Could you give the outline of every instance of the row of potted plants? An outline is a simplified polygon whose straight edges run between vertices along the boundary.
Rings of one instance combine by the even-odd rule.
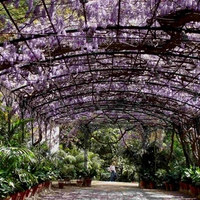
[[[154,189],[156,186],[155,176],[156,177],[155,175],[150,172],[152,171],[146,170],[142,170],[142,173],[140,170],[140,181],[139,186],[142,188]]]
[[[200,198],[200,167],[195,166],[191,166],[188,168],[179,168],[179,171],[176,170],[172,171],[168,171],[170,172],[166,174],[164,181],[165,189],[168,190],[178,190],[185,193],[189,194],[193,196],[199,196]]]
[[[23,200],[26,196],[30,196],[35,194],[39,192],[43,188],[49,188],[50,184],[51,184],[51,180],[56,179],[57,175],[53,171],[46,173],[43,171],[35,171],[35,173],[31,174],[32,173],[25,170],[19,170],[18,173],[16,169],[12,174],[2,173],[2,171],[1,170],[0,179],[0,199],[10,199],[11,196],[13,200],[17,197],[19,200]]]
[[[41,184],[46,186],[51,180],[56,180],[58,176],[59,172],[53,164],[52,162],[48,161],[40,156],[39,158],[29,149],[25,147],[10,147],[0,146],[0,161],[1,159],[0,166],[0,200],[8,198],[13,197],[17,195],[19,199],[23,199],[25,196],[30,195],[30,190],[32,191],[39,186],[41,187]],[[18,196],[21,195],[21,197]]]
[[[33,186],[28,189],[26,189],[22,191],[14,192],[16,193],[11,194],[4,199],[5,200],[22,200],[29,199],[33,197],[35,198],[33,199],[37,198],[40,193],[44,191],[46,192],[46,190],[52,190],[50,189],[51,181],[45,181],[45,182],[38,184],[37,184]]]
[[[59,181],[60,185],[65,185],[62,183],[66,180],[72,179],[76,179],[77,181],[77,185],[81,186],[81,185],[85,186],[89,186],[91,185],[91,181],[95,176],[96,180],[100,174],[101,170],[101,165],[102,161],[98,156],[98,155],[92,152],[88,152],[87,165],[87,167],[85,164],[84,151],[73,148],[74,149],[69,149],[66,151],[61,150],[57,152],[57,156],[59,159],[57,164],[57,168],[58,168],[60,172],[59,175]]]
[[[94,153],[90,152],[88,154],[88,164],[86,169],[84,163],[84,154],[82,151],[75,149],[71,150],[71,152],[66,152],[61,150],[52,155],[46,156],[42,156],[41,152],[38,154],[25,147],[8,147],[2,146],[0,149],[0,200],[8,197],[12,195],[20,192],[24,192],[35,186],[39,185],[45,182],[53,180],[61,180],[66,181],[66,179],[72,179],[83,180],[82,185],[91,185],[91,179],[95,176],[97,177],[100,168],[100,164],[99,159]]]
[[[83,169],[79,174],[79,178],[77,180],[77,184],[79,184],[81,186],[86,186],[90,187],[92,182],[92,180],[97,174],[97,170],[95,169],[91,169],[83,168]]]
[[[159,170],[154,173],[153,170],[144,170],[140,171],[140,187],[145,188],[153,189],[156,187],[163,188],[163,187],[167,190],[171,190],[171,191],[180,189],[179,188],[179,185],[181,174],[180,168],[178,166],[176,169],[176,167],[172,170],[164,170],[166,169]]]
[[[190,168],[185,168],[183,171],[180,182],[180,191],[190,194],[193,196],[200,196],[200,167],[192,166],[188,167]]]
[[[175,191],[175,190],[179,190],[179,184],[181,175],[180,172],[179,172],[175,170],[176,171],[168,171],[168,174],[167,172],[164,178],[164,181],[163,182],[166,190]]]
[[[85,186],[90,187],[92,182],[93,177],[97,174],[96,170],[90,170],[86,168],[83,168],[83,169],[77,172],[77,176],[78,175],[76,178],[77,186]],[[72,179],[72,177],[68,176],[61,176],[59,180],[58,178],[58,184],[59,188],[63,188],[66,183],[69,182],[70,184],[70,179]]]
[[[162,175],[162,181],[164,186],[166,190],[172,190],[170,191],[179,190],[182,192],[189,194],[193,196],[199,196],[200,198],[200,167],[192,166],[188,167],[190,168],[183,168],[179,167],[172,170],[166,171]],[[148,172],[150,171],[144,171],[141,175],[140,187],[143,188],[155,188],[156,180],[158,178],[157,174],[153,175]]]

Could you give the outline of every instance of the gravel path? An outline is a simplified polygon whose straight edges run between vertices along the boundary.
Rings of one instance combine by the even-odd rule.
[[[43,194],[40,195],[40,199],[49,200],[85,200],[192,200],[196,199],[192,197],[177,191],[168,191],[156,189],[143,189],[139,188],[137,183],[129,183],[115,182],[111,182],[93,181],[91,187],[78,187],[74,182],[70,185],[66,185],[63,189],[59,189],[57,183],[53,183],[52,187],[53,191]]]

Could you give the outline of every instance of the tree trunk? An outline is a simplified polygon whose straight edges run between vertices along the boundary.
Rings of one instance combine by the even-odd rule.
[[[178,129],[178,135],[180,139],[180,141],[183,151],[186,161],[186,165],[189,169],[190,165],[192,165],[192,160],[189,153],[190,150],[188,149],[190,149],[187,142],[185,141],[186,137],[185,139],[185,134],[182,128],[179,126]]]
[[[87,124],[85,124],[83,129],[84,133],[84,166],[87,170],[88,166],[88,155],[89,141],[90,130]]]

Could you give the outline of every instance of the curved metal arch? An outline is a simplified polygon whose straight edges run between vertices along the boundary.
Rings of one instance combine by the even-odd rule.
[[[177,69],[172,70],[175,76],[190,77],[184,73],[179,75],[179,70],[188,59],[199,61],[198,50],[198,41],[191,41],[190,43],[183,38],[185,36],[182,27],[187,23],[193,21],[200,22],[200,16],[199,11],[185,9],[176,11],[171,14],[165,15],[161,17],[156,15],[157,10],[162,1],[158,1],[152,9],[151,18],[147,20],[146,31],[141,31],[143,27],[137,29],[139,34],[141,34],[140,40],[136,40],[135,44],[129,43],[121,42],[119,38],[122,27],[120,26],[121,14],[120,0],[118,3],[118,16],[114,30],[111,25],[110,30],[107,34],[109,38],[111,32],[116,33],[108,43],[105,42],[99,43],[98,51],[92,52],[85,50],[85,52],[81,51],[81,48],[69,48],[66,44],[66,48],[62,50],[59,34],[53,24],[53,20],[50,16],[44,0],[43,5],[48,16],[48,23],[53,30],[53,37],[58,39],[57,42],[48,55],[46,49],[44,49],[44,59],[38,59],[35,52],[31,49],[29,44],[30,38],[26,40],[17,23],[10,14],[6,7],[4,7],[11,21],[14,25],[23,41],[19,41],[24,45],[32,52],[33,56],[36,61],[29,61],[24,65],[20,63],[18,71],[22,71],[26,69],[30,71],[29,75],[31,74],[32,66],[39,63],[42,70],[41,74],[48,77],[50,69],[54,68],[58,63],[62,61],[69,73],[72,62],[79,64],[86,64],[91,74],[91,62],[89,59],[90,56],[103,56],[108,58],[121,57],[126,58],[127,54],[131,56],[136,55],[131,61],[133,65],[141,61],[141,57],[148,55],[149,57],[155,55],[159,58],[164,58],[172,57],[175,63],[178,58],[181,62]],[[24,86],[20,88],[13,89],[13,93],[20,95],[26,99],[32,108],[39,111],[39,108],[45,108],[47,113],[53,110],[51,107],[47,108],[58,101],[62,104],[69,103],[67,98],[71,97],[77,99],[80,97],[90,97],[91,103],[90,105],[94,105],[97,101],[95,96],[99,95],[100,101],[108,102],[112,100],[111,96],[113,93],[113,101],[120,102],[120,97],[117,93],[125,95],[125,93],[136,94],[128,90],[122,92],[118,86],[118,91],[107,91],[99,93],[95,92],[95,80],[87,90],[87,86],[91,83],[84,83],[84,78],[80,80],[82,74],[78,71],[77,76],[73,74],[69,82],[71,89],[76,88],[75,92],[71,91],[68,95],[64,93],[66,87],[60,86],[58,81],[52,80],[48,80],[53,86],[45,86],[41,87],[46,93],[36,94],[42,92],[35,87],[31,90],[33,96],[28,97],[29,86]],[[168,86],[163,83],[158,84],[156,80],[152,80],[150,76],[154,76],[153,72],[140,77],[146,82],[143,87],[137,89],[137,96],[132,103],[146,103],[150,111],[160,111],[153,108],[156,106],[163,107],[161,111],[172,109],[174,113],[178,115],[178,111],[183,112],[180,108],[183,106],[190,107],[192,112],[185,113],[185,116],[189,118],[199,113],[199,107],[180,99],[177,99],[176,96],[168,97],[158,92],[162,89]],[[174,85],[170,86],[172,91],[178,94],[178,90],[182,90],[191,99],[200,94],[189,88],[193,83],[185,78],[186,85],[181,86],[178,81],[171,78],[165,78],[163,73],[162,78]],[[112,82],[124,83],[126,81],[121,79],[117,80],[114,79],[114,64],[110,62],[111,73],[101,79],[110,86],[108,90],[111,90]],[[157,29],[159,37],[162,30],[170,37],[167,39],[162,38],[159,43],[155,45],[153,39],[157,42],[159,38],[154,37],[152,30],[157,28],[151,27],[156,20],[161,24]],[[85,105],[77,105],[81,103],[77,101],[73,104],[67,104],[67,106],[74,106],[75,109],[86,109],[87,101]],[[186,44],[186,51],[181,52],[174,49],[181,44]],[[89,19],[87,15],[88,10],[83,6],[82,11],[84,11],[84,17],[86,24]],[[159,85],[155,98],[155,91],[150,88],[149,84],[155,84]],[[153,64],[152,65],[155,69],[160,63],[160,59],[156,59],[154,62],[152,57]],[[83,30],[84,37],[89,35],[90,28]],[[10,73],[10,80],[16,71],[8,70],[8,76]],[[118,109],[115,103],[110,104],[111,109]],[[198,53],[189,55],[194,48]],[[193,75],[198,85],[198,75]],[[105,77],[110,77],[112,81],[106,81]],[[97,64],[103,65],[103,59]],[[126,77],[130,82],[130,73]],[[107,30],[110,26],[107,26],[103,31]],[[195,32],[199,34],[198,30],[191,30]],[[140,65],[144,67],[144,63],[140,62]],[[55,94],[48,93],[53,90]],[[127,107],[122,105],[122,110]],[[133,35],[133,31],[128,33]],[[143,89],[148,89],[144,93]],[[160,101],[164,102],[162,106]],[[175,40],[174,44],[171,43]],[[13,81],[12,83],[18,84]]]
[[[73,106],[73,114],[79,114],[83,111],[86,112],[94,112],[100,110],[105,110],[109,111],[122,109],[121,110],[121,111],[128,112],[135,112],[135,109],[146,110],[147,110],[152,113],[152,115],[156,113],[159,114],[162,119],[161,114],[164,116],[169,117],[169,115],[165,114],[166,113],[161,111],[170,111],[173,113],[174,117],[178,119],[179,117],[185,115],[186,119],[191,119],[191,118],[190,114],[189,114],[178,112],[174,104],[174,107],[168,106],[163,107],[162,100],[161,102],[157,104],[155,103],[151,105],[147,102],[143,102],[139,103],[137,102],[133,102],[125,100],[122,102],[115,99],[113,100],[107,100],[106,102],[102,100],[97,102],[96,105],[97,103],[96,107],[91,101],[86,102],[82,105],[81,106],[77,103],[76,105],[70,105],[64,106],[61,108],[56,108],[56,111],[54,115],[52,113],[52,116],[57,115],[59,118],[59,115],[65,113],[70,113],[67,115],[71,115],[72,113],[70,109]],[[41,112],[41,114],[45,116],[48,112],[47,113]],[[107,103],[105,104],[101,104],[101,102]],[[65,108],[70,108],[68,109]]]
[[[175,123],[175,122],[169,119],[169,115],[167,115],[161,112],[155,111],[157,112],[152,112],[152,110],[145,109],[145,110],[140,111],[141,115],[142,113],[147,115],[153,117],[151,121],[149,118],[148,120],[148,124],[150,123],[152,126],[152,120],[160,120],[164,121],[166,125],[167,127],[167,125]],[[124,119],[126,122],[126,120],[131,121],[143,122],[147,120],[147,119],[142,120],[137,119],[139,120],[134,119],[134,112],[136,113],[140,112],[137,110],[132,113],[127,111],[121,110],[114,110],[116,113],[120,111],[120,112],[125,113],[131,117],[129,118]],[[63,121],[62,119],[64,118],[64,122],[66,117],[67,118],[69,119],[69,114],[62,113],[65,115],[60,116],[56,115],[51,117],[55,117],[54,119],[59,122],[59,120]],[[91,107],[89,105],[85,110],[84,108],[84,112],[88,112],[92,110],[86,109]],[[105,109],[101,109],[101,111],[103,110],[105,112],[111,112],[111,110]],[[181,121],[183,120],[178,118],[177,117],[176,122],[180,123],[180,119]],[[78,114],[82,113],[82,111],[81,111],[79,112],[75,113]],[[101,116],[107,117],[102,114],[104,116]],[[162,122],[161,124],[163,125]]]
[[[187,83],[194,82],[195,78],[198,82],[200,80],[197,78],[199,74],[198,74],[194,77],[193,77],[190,75],[182,74],[175,71],[176,72],[170,71],[163,71],[157,70],[159,71],[154,72],[149,68],[150,69],[138,68],[131,68],[131,67],[124,69],[126,68],[122,68],[118,67],[118,68],[94,69],[87,70],[81,71],[80,70],[79,75],[86,73],[88,73],[92,75],[93,72],[112,72],[112,74],[110,74],[110,77],[117,75],[113,72],[115,71],[118,72],[119,75],[117,76],[120,76],[120,71],[121,69],[123,72],[121,75],[126,75],[126,71],[127,73],[129,72],[128,76],[134,75],[134,71],[136,73],[140,71],[142,72],[149,71],[147,72],[152,72],[152,76],[153,76],[157,73],[159,73],[159,76],[163,76],[163,80],[166,76],[166,80],[168,80],[170,79],[170,81],[178,82],[169,78],[178,76],[182,77],[181,80]],[[30,95],[32,96],[30,98],[36,97],[42,95],[46,95],[44,94],[48,93],[48,90],[44,92],[40,91],[42,92],[36,91],[38,92],[34,95]],[[20,90],[20,93],[23,93],[23,90],[21,90],[29,86],[23,85],[23,86],[16,88],[11,91],[16,92],[19,90]],[[62,77],[68,76],[68,74],[64,75],[61,75],[56,77],[52,77],[52,80],[55,80]],[[67,87],[63,86],[59,87],[59,90],[62,91],[62,90],[70,87],[70,83]],[[77,84],[77,81],[75,85],[71,84],[72,88],[74,86],[79,86],[83,83],[78,82]],[[51,87],[49,90],[49,93],[53,91],[57,90],[57,88],[55,89]],[[156,83],[151,83],[154,84],[161,85],[161,84],[154,82]],[[71,75],[74,75],[75,73],[76,72],[72,72]],[[184,91],[184,85],[180,90],[183,89]],[[85,83],[82,84],[86,84],[86,81],[83,80]],[[172,87],[176,88],[176,87],[172,85]],[[186,91],[187,91],[189,92],[190,91],[186,89]],[[130,82],[132,81],[129,78]],[[122,82],[124,81],[122,80],[121,80]],[[189,79],[191,80],[186,80]],[[195,96],[197,95],[196,93]]]
[[[188,102],[182,101],[178,99],[172,98],[173,97],[162,96],[158,94],[154,95],[156,94],[146,92],[134,91],[136,90],[131,91],[125,90],[127,91],[121,90],[116,90],[104,91],[100,91],[100,93],[93,90],[90,90],[90,91],[75,93],[74,95],[73,93],[71,94],[63,95],[56,98],[54,98],[48,101],[44,102],[40,105],[37,98],[35,101],[37,102],[35,107],[33,104],[32,106],[32,108],[35,109],[39,108],[39,109],[46,104],[50,104],[53,102],[60,101],[58,100],[66,99],[66,100],[71,98],[82,97],[91,97],[96,95],[100,97],[103,94],[108,94],[106,95],[112,94],[118,96],[117,93],[120,95],[121,94],[126,94],[126,95],[130,93],[131,94],[137,94],[141,96],[139,97],[146,97],[145,95],[154,97],[154,99],[155,101],[157,96],[159,100],[161,98],[162,102],[163,100],[167,100],[171,102],[178,103],[178,102],[184,104],[182,105],[187,105],[193,107],[197,109],[200,109],[198,106],[195,106],[191,104]],[[33,100],[27,100],[31,106],[32,102],[33,103]],[[45,100],[47,97],[44,96]]]

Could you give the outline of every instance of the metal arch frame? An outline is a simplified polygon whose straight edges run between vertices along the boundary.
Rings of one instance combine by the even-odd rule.
[[[185,32],[199,33],[199,31],[197,30],[178,28],[188,22],[188,15],[191,16],[190,20],[192,19],[199,22],[199,13],[191,11],[185,10],[187,17],[180,19],[182,20],[176,18],[180,12],[176,12],[171,15],[165,16],[161,18],[157,18],[160,21],[161,27],[157,28],[152,28],[150,25],[145,27],[133,27],[129,26],[125,27],[120,26],[120,20],[121,18],[120,13],[121,1],[119,0],[118,5],[118,12],[117,25],[113,26],[106,26],[108,27],[103,29],[99,27],[95,30],[109,30],[116,31],[116,37],[118,40],[119,32],[123,29],[131,30],[135,29],[140,31],[141,30],[147,30],[147,31],[143,39],[142,46],[133,47],[124,45],[125,44],[118,45],[118,43],[112,43],[108,45],[107,51],[103,52],[96,52],[88,53],[90,52],[81,53],[79,49],[75,49],[79,52],[76,54],[70,54],[70,52],[62,52],[61,50],[59,55],[55,53],[57,51],[52,49],[52,57],[47,56],[45,60],[40,61],[38,60],[34,63],[29,63],[20,67],[21,70],[31,70],[31,66],[39,63],[43,68],[47,68],[51,67],[50,62],[62,60],[65,64],[66,68],[70,68],[68,66],[67,59],[85,57],[89,69],[89,73],[93,74],[92,73],[91,64],[89,60],[89,56],[98,55],[109,55],[113,57],[120,54],[127,55],[136,55],[136,58],[138,58],[142,55],[155,55],[159,57],[163,57],[167,56],[183,58],[184,60],[188,59],[199,60],[199,57],[187,54],[180,54],[176,52],[167,52],[165,46],[162,51],[158,48],[150,45],[144,44],[148,34],[151,30],[161,30],[166,32],[171,35],[171,40],[168,40],[169,44],[175,37],[177,39],[178,43],[181,42],[181,34],[185,29]],[[4,7],[5,9],[18,32],[21,36],[21,38],[15,40],[9,41],[13,44],[24,42],[28,48],[32,51],[32,50],[28,44],[27,41],[41,37],[53,35],[57,38],[57,34],[54,28],[51,20],[49,16],[48,17],[54,32],[43,35],[34,35],[32,38],[28,37],[26,38],[21,34],[17,24],[9,13],[5,5]],[[24,86],[12,90],[13,93],[19,95],[27,100],[27,94],[26,87],[28,86]],[[64,95],[60,93],[61,88],[57,84],[54,77],[54,81],[51,81],[52,85],[51,92],[54,88],[58,93],[59,98],[57,100],[61,100],[69,96],[69,95],[64,96]],[[177,86],[172,86],[173,89],[179,89],[191,95],[191,99],[194,96],[199,96],[199,93],[195,93],[195,91],[191,91],[184,86],[181,88],[175,87]],[[156,17],[155,18],[157,8],[161,1],[158,1],[154,9],[154,13],[151,20],[156,20]],[[35,110],[38,106],[32,105],[34,96],[33,94],[28,102],[29,102],[32,109]],[[85,5],[83,2],[83,9],[85,22],[87,25],[87,14],[85,9]],[[80,84],[76,82],[76,78],[72,77],[73,86],[77,88]],[[50,101],[47,100],[46,92],[42,95],[44,99],[45,97],[47,102],[43,104],[50,104]],[[113,74],[114,69],[112,65],[111,72],[111,78],[113,83],[114,72]],[[90,93],[93,99],[95,92],[92,83],[92,89]],[[165,44],[168,45],[168,49],[172,50],[172,49],[179,44],[171,45]],[[192,49],[189,49],[191,53],[193,49],[198,49],[198,47],[192,44]],[[46,7],[45,1],[42,1],[46,11],[48,15],[48,11]],[[63,48],[58,41],[58,50]],[[155,82],[154,84],[160,85],[161,88],[166,86]],[[77,30],[66,30],[66,32],[74,32]],[[131,64],[133,65],[137,64],[137,59]],[[9,65],[5,65],[2,70],[9,67]],[[186,81],[188,85],[193,83],[191,81]],[[184,63],[184,61],[179,65],[180,69]],[[137,94],[145,94],[141,90]],[[174,112],[179,110],[178,105],[174,111]],[[173,21],[172,23],[168,21],[169,17]],[[177,105],[182,101],[176,100]],[[84,30],[87,36],[88,29]],[[76,97],[81,94],[74,94],[74,97]],[[24,90],[26,96],[22,96]],[[165,97],[171,101],[174,99]],[[186,101],[183,105],[189,105]],[[73,52],[75,50],[69,49],[68,50]],[[195,78],[198,80],[198,73]],[[174,75],[177,75],[176,69]],[[149,104],[151,108],[152,108],[151,102]],[[135,52],[131,51],[133,50],[138,50]],[[166,78],[166,80],[172,80],[167,78]],[[172,71],[167,74],[173,73]],[[187,77],[191,77],[188,74]],[[164,109],[167,107],[163,107],[163,111]],[[37,89],[35,92],[38,93]],[[3,1],[1,3],[4,5]],[[113,103],[113,108],[115,105]],[[48,88],[46,91],[48,92]],[[52,100],[56,101],[56,99]],[[177,33],[174,35],[172,34]]]

